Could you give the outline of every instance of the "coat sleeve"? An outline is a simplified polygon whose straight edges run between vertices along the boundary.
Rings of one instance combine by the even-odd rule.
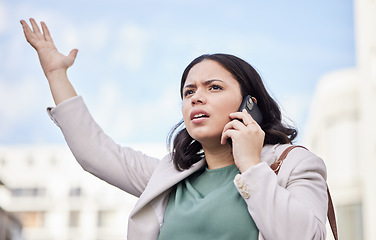
[[[133,195],[139,197],[145,188],[151,175],[159,162],[159,159],[150,157],[132,149],[118,145],[108,136],[103,131],[94,120],[88,110],[81,96],[77,96],[65,101],[54,108],[48,108],[47,110],[51,118],[61,130],[68,145],[76,159],[83,169],[91,173],[101,179]]]
[[[289,153],[288,157],[284,160],[278,176],[273,172],[268,164],[263,162],[249,169],[237,177],[234,181],[236,186],[248,205],[248,210],[263,237],[267,240],[304,239],[309,239],[324,240],[326,236],[326,218],[328,203],[326,179],[326,168],[322,159],[303,149],[296,149]],[[243,183],[239,185],[239,181]]]

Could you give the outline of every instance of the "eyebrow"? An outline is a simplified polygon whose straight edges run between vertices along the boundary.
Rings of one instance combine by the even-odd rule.
[[[204,83],[202,83],[206,86],[209,85],[214,82],[218,81],[220,82],[224,82],[223,80],[217,79],[212,79],[204,81]],[[196,84],[189,84],[187,85],[186,85],[182,88],[184,89],[188,88],[192,88],[196,87]]]

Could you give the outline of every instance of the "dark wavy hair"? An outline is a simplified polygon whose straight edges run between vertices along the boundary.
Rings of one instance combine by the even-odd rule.
[[[257,103],[263,116],[263,119],[260,125],[265,134],[264,144],[279,144],[291,143],[297,137],[297,130],[290,126],[283,124],[280,108],[273,98],[268,93],[258,72],[247,62],[235,56],[227,54],[219,54],[207,54],[200,56],[195,59],[187,66],[182,75],[180,88],[181,98],[183,98],[182,91],[188,74],[191,68],[197,64],[205,60],[211,60],[215,61],[231,73],[233,77],[237,80],[240,86],[242,97],[249,95],[257,99]],[[168,146],[172,155],[172,159],[176,169],[180,171],[187,169],[204,157],[204,153],[201,143],[193,139],[189,134],[184,126],[184,121],[182,120],[173,127],[168,136]]]

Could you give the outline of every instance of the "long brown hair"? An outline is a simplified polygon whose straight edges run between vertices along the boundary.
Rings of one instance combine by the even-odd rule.
[[[188,74],[191,68],[197,64],[205,60],[214,60],[232,74],[235,79],[239,82],[242,96],[250,95],[257,99],[257,104],[263,116],[263,120],[260,125],[265,134],[264,144],[290,143],[297,137],[297,129],[282,123],[282,118],[280,109],[278,105],[268,93],[258,72],[247,62],[235,56],[227,54],[206,54],[196,58],[187,66],[182,75],[180,89],[181,97],[183,98],[182,91]],[[168,138],[168,145],[171,152],[174,165],[180,171],[187,169],[204,157],[204,153],[201,144],[190,136],[183,124],[183,120],[177,123],[170,132]]]

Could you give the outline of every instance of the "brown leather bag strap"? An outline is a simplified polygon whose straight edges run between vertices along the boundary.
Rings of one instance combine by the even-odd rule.
[[[300,147],[305,149],[308,150],[308,149],[303,146],[298,145],[294,145],[285,149],[283,153],[280,155],[279,159],[270,166],[275,173],[278,174],[279,171],[283,161],[287,156],[289,152],[293,149],[297,147]]]
[[[331,229],[333,233],[335,240],[338,240],[337,226],[336,221],[334,209],[332,200],[328,186],[327,185],[328,203],[328,210],[327,215]],[[277,175],[281,167],[283,161],[291,150],[297,147],[300,147],[309,150],[303,146],[298,145],[294,145],[285,149],[283,153],[280,155],[279,159],[270,166],[273,171],[274,171]]]
[[[334,236],[335,240],[338,240],[337,226],[336,221],[335,213],[331,196],[328,185],[327,187],[328,199],[328,210],[327,214],[329,221],[330,226]]]

